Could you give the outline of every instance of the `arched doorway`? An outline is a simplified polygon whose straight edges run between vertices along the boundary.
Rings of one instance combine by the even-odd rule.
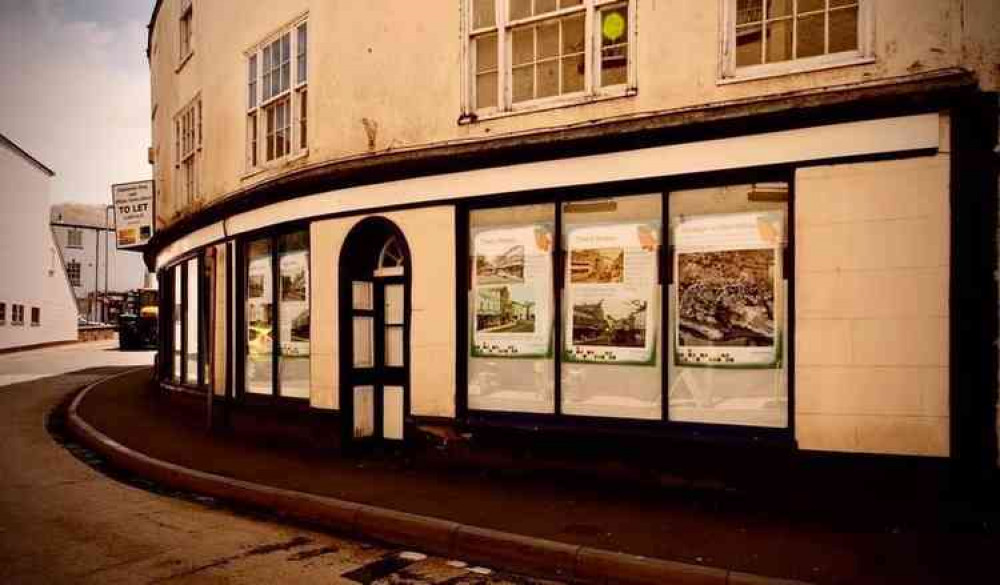
[[[346,237],[339,261],[339,322],[340,402],[346,440],[402,440],[410,406],[409,388],[410,322],[410,254],[404,236],[395,224],[383,218],[373,217],[359,222]]]

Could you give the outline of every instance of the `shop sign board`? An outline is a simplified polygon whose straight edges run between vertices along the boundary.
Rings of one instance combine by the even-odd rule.
[[[154,182],[149,180],[112,185],[112,193],[115,221],[116,240],[118,249],[141,249],[152,237],[154,230]]]

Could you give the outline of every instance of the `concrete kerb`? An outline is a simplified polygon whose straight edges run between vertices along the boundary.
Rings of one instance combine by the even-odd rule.
[[[87,386],[72,400],[67,413],[67,428],[81,442],[108,459],[113,465],[170,487],[276,513],[283,517],[332,530],[339,533],[416,549],[442,556],[490,564],[515,572],[578,583],[609,585],[808,585],[804,582],[777,579],[722,569],[637,556],[467,525],[441,519],[248,482],[188,468],[153,458],[133,450],[103,434],[83,419],[78,412],[79,405],[93,388],[136,371],[132,369],[108,377]]]

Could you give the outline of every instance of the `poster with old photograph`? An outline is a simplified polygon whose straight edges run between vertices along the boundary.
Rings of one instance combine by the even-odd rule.
[[[308,355],[310,338],[309,303],[308,253],[304,250],[282,253],[279,262],[279,275],[280,281],[279,294],[279,306],[280,348],[283,356]]]
[[[472,245],[473,264],[471,305],[473,309],[471,355],[475,357],[494,357],[517,358],[544,356],[551,354],[552,324],[552,260],[553,232],[551,224],[540,223],[525,226],[493,227],[473,232]]]
[[[777,310],[781,303],[783,218],[781,212],[762,212],[679,217],[674,229],[675,239],[674,272],[677,317],[674,321],[675,360],[678,365],[710,367],[771,367],[779,363],[781,352],[781,320]]]
[[[568,256],[565,295],[567,313],[564,349],[564,358],[568,361],[607,364],[632,364],[655,365],[656,325],[657,256],[659,243],[659,223],[624,223],[568,227],[566,239]]]

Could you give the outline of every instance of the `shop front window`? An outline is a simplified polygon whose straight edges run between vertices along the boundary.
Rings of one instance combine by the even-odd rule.
[[[246,287],[246,318],[245,389],[249,394],[272,394],[273,350],[273,292],[270,238],[250,242],[246,249],[247,264]]]
[[[788,425],[788,267],[784,261],[787,242],[788,184],[781,183],[732,186],[672,192],[669,196],[673,277],[670,292],[669,322],[673,324],[669,341],[669,419],[675,421],[783,428]]]
[[[468,405],[471,409],[517,412],[553,413],[555,408],[554,314],[553,269],[555,226],[555,204],[543,204],[473,211],[470,215],[470,256],[469,325],[470,333],[469,386]]]
[[[246,244],[245,317],[245,391],[251,394],[280,396],[290,398],[308,399],[310,387],[310,304],[309,231],[304,230],[273,237],[262,238]]]
[[[195,258],[186,262],[185,269],[187,274],[186,281],[186,345],[185,349],[186,355],[185,382],[189,385],[198,385],[199,365],[199,317],[200,313],[199,296],[199,260]]]
[[[592,198],[469,211],[467,408],[473,412],[535,413],[568,417],[711,424],[780,429],[788,428],[789,346],[788,183],[778,182],[726,186],[650,194]]]
[[[637,419],[657,419],[662,417],[660,316],[661,290],[658,279],[658,262],[661,226],[661,194],[656,194],[563,203],[563,249],[565,261],[562,298],[563,331],[562,356],[562,412],[566,414]]]
[[[172,358],[172,380],[176,383],[182,382],[183,344],[183,282],[181,269],[175,265],[170,271],[173,282],[173,317],[171,346],[173,355]]]
[[[308,231],[301,231],[279,237],[278,244],[280,278],[279,315],[280,332],[278,337],[280,345],[279,368],[281,395],[298,398],[308,398],[310,378],[310,296]]]

